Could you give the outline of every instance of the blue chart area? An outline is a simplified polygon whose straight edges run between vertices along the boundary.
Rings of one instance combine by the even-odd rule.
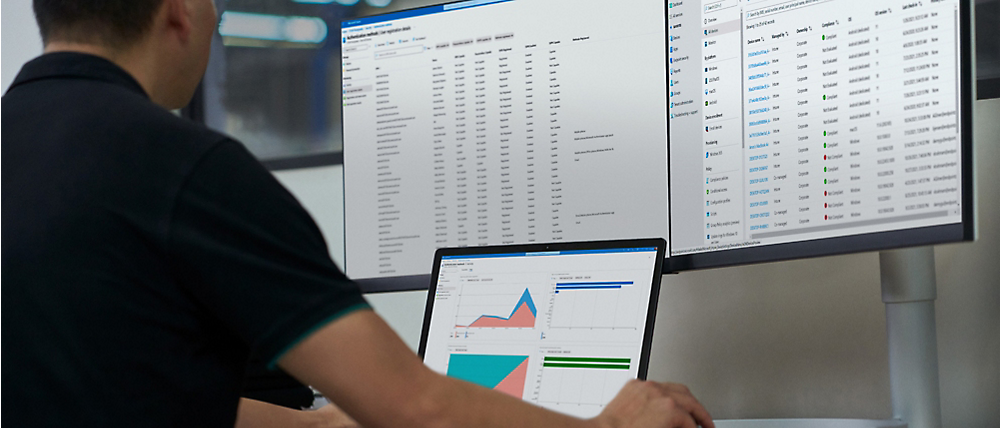
[[[514,305],[513,308],[506,317],[500,315],[482,314],[472,322],[466,325],[457,325],[457,327],[474,328],[534,328],[537,317],[537,311],[534,302],[528,289],[525,289],[520,298]]]
[[[552,300],[550,328],[613,329],[638,329],[645,318],[645,310],[648,305],[648,287],[635,286],[634,281],[601,281],[599,282],[571,282],[557,283]]]
[[[556,288],[557,295],[560,291],[571,290],[587,290],[610,289],[620,289],[624,286],[631,286],[635,283],[632,281],[613,281],[609,282],[579,282],[557,283]]]

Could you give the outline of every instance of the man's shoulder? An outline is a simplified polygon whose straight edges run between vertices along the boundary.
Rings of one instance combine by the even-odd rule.
[[[125,92],[111,95],[110,100],[114,103],[121,103],[121,109],[119,113],[105,119],[113,129],[118,129],[125,133],[138,137],[148,144],[168,144],[177,149],[186,149],[201,152],[222,141],[229,139],[229,137],[206,126],[167,110],[136,94]]]
[[[144,95],[112,83],[96,80],[58,77],[29,83],[13,89],[3,97],[3,120],[5,127],[10,123],[12,131],[21,131],[28,135],[46,135],[67,143],[87,141],[102,142],[125,139],[131,144],[151,148],[167,145],[175,155],[197,155],[228,137],[201,124],[182,117],[155,104]]]
[[[4,156],[11,168],[5,172],[5,190],[18,183],[36,190],[46,186],[53,189],[63,188],[70,183],[95,198],[102,197],[111,202],[146,207],[160,213],[169,212],[170,202],[188,179],[217,147],[228,146],[232,139],[203,125],[181,117],[153,103],[141,93],[101,81],[66,78],[25,84],[3,97]]]

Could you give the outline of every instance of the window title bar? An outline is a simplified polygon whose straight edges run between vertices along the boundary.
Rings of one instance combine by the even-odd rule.
[[[485,258],[525,257],[544,256],[574,255],[589,254],[619,253],[632,252],[656,252],[656,247],[640,247],[636,248],[620,248],[606,249],[584,250],[553,251],[537,252],[510,253],[494,254],[461,255],[451,256],[443,256],[442,260],[470,259]]]
[[[341,26],[342,29],[407,18],[464,9],[475,7],[508,2],[514,0],[469,0],[459,2],[389,13],[375,16],[359,18],[342,21]]]

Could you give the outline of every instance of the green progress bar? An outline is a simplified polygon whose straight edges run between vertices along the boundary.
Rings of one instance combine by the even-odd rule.
[[[542,367],[565,368],[599,369],[622,369],[627,370],[630,366],[627,364],[589,364],[567,363],[544,363]]]
[[[613,363],[630,363],[630,358],[612,358],[590,357],[553,357],[547,356],[543,358],[545,362],[568,362]]]

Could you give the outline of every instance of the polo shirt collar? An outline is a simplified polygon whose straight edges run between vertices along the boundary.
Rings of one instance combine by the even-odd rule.
[[[39,80],[55,78],[74,78],[103,81],[122,87],[148,98],[148,96],[140,84],[126,71],[109,60],[94,55],[74,52],[55,52],[40,56],[25,64],[9,88],[8,92],[16,86]]]

